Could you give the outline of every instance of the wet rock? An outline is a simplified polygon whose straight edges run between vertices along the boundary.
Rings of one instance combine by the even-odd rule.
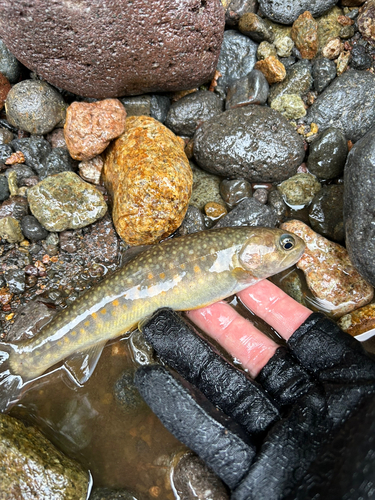
[[[190,201],[190,204],[202,211],[207,202],[213,201],[224,205],[224,202],[220,194],[220,185],[221,179],[215,175],[210,174],[197,167],[194,163],[190,162],[190,164],[193,174],[193,182],[192,193]]]
[[[13,196],[3,202],[0,208],[0,218],[11,216],[12,217],[19,221],[29,212],[28,207],[28,203],[26,198],[22,196]]]
[[[208,500],[212,499],[219,500],[229,500],[229,496],[226,489],[220,480],[205,464],[199,457],[191,453],[185,453],[180,459],[174,469],[172,479],[174,487],[179,497],[185,500]]]
[[[344,185],[328,185],[323,187],[315,196],[312,201],[309,212],[309,220],[312,227],[316,232],[332,240],[340,242],[344,240],[345,236],[343,220],[343,211],[344,189]]]
[[[286,217],[288,208],[284,201],[282,194],[277,190],[275,189],[270,192],[268,196],[268,203],[269,205],[276,213],[279,221],[283,220]]]
[[[47,158],[42,168],[39,169],[38,173],[41,180],[42,180],[49,176],[63,172],[70,171],[74,171],[74,162],[69,154],[68,149],[56,147],[52,151]]]
[[[342,51],[339,56],[335,61],[337,70],[337,76],[341,75],[347,70],[349,62],[351,55],[350,51]]]
[[[228,89],[225,107],[228,109],[244,106],[250,104],[264,104],[267,100],[269,89],[269,85],[265,77],[261,71],[254,69],[247,75],[232,83]]]
[[[94,184],[100,184],[101,173],[104,165],[104,161],[101,155],[99,155],[89,160],[85,160],[87,161],[80,162],[78,166],[80,175],[85,181],[90,182]]]
[[[171,105],[165,123],[165,125],[177,135],[192,137],[199,125],[209,119],[222,113],[223,109],[223,102],[214,92],[204,91],[199,91],[187,95]]]
[[[5,271],[4,275],[7,285],[9,289],[10,293],[18,295],[23,293],[25,290],[25,271],[20,269],[10,269]]]
[[[3,470],[1,481],[2,492],[7,492],[10,498],[24,498],[28,496],[36,498],[64,498],[74,500],[84,500],[87,494],[89,479],[88,473],[82,469],[80,465],[67,457],[59,451],[36,429],[32,427],[27,427],[19,421],[7,415],[0,414],[0,454],[3,458],[2,464]]]
[[[81,102],[73,102],[67,110],[66,121],[64,128],[64,135],[69,152],[72,157],[77,160],[88,160],[103,152],[110,142],[112,140],[120,136],[125,131],[125,121],[126,115],[125,108],[118,99],[106,99],[105,100],[91,103]]]
[[[355,27],[353,26],[345,25],[347,26],[343,26],[340,31],[340,37],[342,40],[346,40],[350,39],[355,35],[356,31]]]
[[[32,241],[38,241],[44,239],[48,236],[48,233],[34,216],[30,215],[27,215],[22,218],[21,225],[22,231],[25,237],[26,238]]]
[[[336,6],[333,6],[328,12],[318,19],[318,31],[319,51],[326,45],[329,40],[339,37],[342,26],[338,21],[339,17],[343,14],[342,10]]]
[[[28,179],[32,177],[35,177],[35,172],[31,168],[26,165],[22,164],[16,164],[15,166],[7,169],[5,173],[5,175],[9,183],[9,177],[13,171],[16,175],[16,180],[18,187],[22,186],[27,185],[27,183],[25,184],[26,179]]]
[[[114,263],[118,261],[119,255],[120,243],[110,216],[107,213],[102,219],[96,222],[86,229],[83,239],[83,251],[90,263],[91,262],[98,262],[106,264]]]
[[[6,100],[8,94],[11,88],[11,86],[7,78],[3,75],[2,75],[0,71],[0,109],[2,109]]]
[[[248,74],[253,69],[256,62],[256,54],[258,45],[246,36],[239,33],[233,30],[227,30],[224,34],[223,42],[217,66],[217,70],[223,75],[217,80],[218,85],[224,88],[240,78]]]
[[[6,160],[12,155],[13,151],[13,149],[11,145],[9,144],[2,144],[4,145],[0,145],[0,164],[2,164],[4,165]]]
[[[185,215],[191,194],[192,182],[192,173],[184,149],[184,142],[159,122],[149,117],[131,117],[127,119],[126,132],[112,144],[106,155],[103,173],[105,184],[113,199],[112,217],[118,234],[130,245],[151,244],[169,235],[180,226]]]
[[[26,164],[35,170],[38,174],[43,171],[45,163],[52,150],[51,146],[49,142],[42,138],[36,137],[29,137],[31,138],[16,139],[11,142],[12,147],[17,151],[21,151],[24,155]]]
[[[247,13],[253,13],[257,12],[258,8],[258,0],[222,0],[222,3],[225,9],[225,21],[228,26],[236,26],[243,15]]]
[[[313,82],[311,71],[311,63],[306,60],[298,62],[288,69],[284,81],[276,84],[271,87],[268,100],[270,105],[274,99],[285,94],[296,94],[300,96],[306,93],[311,89]]]
[[[126,116],[151,116],[151,95],[138,95],[140,96],[128,97],[124,97],[120,99],[121,103],[122,103],[126,111]]]
[[[47,141],[51,144],[52,148],[57,148],[55,147],[62,148],[67,148],[67,147],[64,135],[64,131],[62,128],[59,128],[55,129],[46,136]]]
[[[312,70],[312,74],[314,82],[314,89],[320,94],[331,82],[336,76],[336,66],[334,62],[326,58],[323,57],[318,59],[314,62]]]
[[[271,84],[283,81],[285,79],[286,73],[285,67],[283,65],[276,57],[271,56],[259,61],[255,64],[254,68],[262,72],[266,78],[268,83]]]
[[[204,206],[204,211],[207,217],[213,221],[215,221],[227,214],[227,209],[221,204],[213,202],[209,202]]]
[[[356,44],[351,51],[351,67],[358,70],[364,70],[368,69],[371,65],[372,64],[372,60],[370,56],[366,53],[366,50],[364,46],[357,44]]]
[[[253,194],[253,198],[263,204],[266,204],[268,199],[268,190],[264,188],[258,188],[257,190],[256,188]]]
[[[299,51],[303,59],[313,59],[317,53],[318,47],[318,38],[317,29],[318,25],[309,11],[308,10],[300,15],[294,23],[291,32],[291,37],[294,42],[296,47]]]
[[[285,24],[291,24],[302,14],[306,11],[309,11],[315,17],[321,15],[337,3],[337,0],[317,0],[313,3],[308,0],[288,0],[284,1],[280,0],[259,0],[260,7],[263,13],[269,18],[278,23]]]
[[[12,52],[23,63],[54,85],[79,95],[100,98],[193,88],[209,80],[214,74],[224,29],[224,12],[219,0],[207,0],[203,5],[197,0],[190,0],[178,4],[173,0],[163,2],[147,1],[131,4],[124,0],[109,4],[100,2],[94,6],[87,0],[78,10],[75,4],[54,3],[49,5],[47,11],[37,3],[28,4],[22,12],[12,1],[3,2],[0,9],[0,34]]]
[[[279,112],[286,118],[290,120],[293,119],[298,119],[304,117],[306,114],[306,110],[303,102],[300,96],[296,94],[285,94],[275,98],[271,104],[271,108]]]
[[[303,160],[305,154],[302,139],[295,131],[281,114],[267,107],[254,105],[243,107],[226,111],[219,116],[204,123],[197,131],[194,138],[194,155],[198,163],[202,168],[225,177],[244,178],[252,182],[275,182],[283,180],[294,174]],[[223,148],[223,140],[228,147]]]
[[[205,229],[204,217],[201,211],[197,207],[190,205],[187,211],[184,219],[179,229],[179,233],[181,236],[183,235],[195,233],[201,231]]]
[[[12,141],[12,140],[14,136],[12,132],[4,128],[0,128],[0,145],[3,145],[7,144]]]
[[[4,175],[0,175],[0,202],[1,202],[9,198],[10,193],[9,191],[7,178]]]
[[[107,206],[101,193],[90,184],[84,182],[77,175],[72,172],[64,172],[47,178],[28,190],[28,198],[31,212],[36,217],[43,227],[50,231],[62,231],[66,229],[73,229],[85,227],[100,218],[103,217],[107,210]]]
[[[274,34],[263,21],[261,18],[254,13],[246,13],[240,18],[238,28],[241,33],[249,37],[253,40],[258,43],[265,41],[272,43],[274,40]]]
[[[0,40],[0,73],[4,75],[11,83],[16,83],[20,76],[21,70],[21,66],[19,62],[13,54],[11,53],[2,40]]]
[[[344,331],[353,336],[361,335],[366,332],[375,328],[375,304],[373,303],[367,305],[341,317],[338,324]]]
[[[10,216],[5,216],[7,217],[0,218],[0,237],[10,243],[14,243],[21,242],[24,238],[21,229],[19,221],[14,218]]]
[[[159,95],[151,95],[151,101],[150,116],[155,119],[163,123],[165,122],[170,106],[171,105],[170,100],[167,96]]]
[[[314,232],[304,222],[293,220],[282,224],[282,228],[292,232],[301,237],[306,242],[306,250],[296,266],[304,272],[308,286],[315,298],[318,305],[335,317],[339,317],[370,302],[373,296],[373,288],[364,280],[353,266],[344,247],[330,241]]]
[[[344,200],[344,220],[346,235],[346,246],[353,264],[368,282],[375,286],[375,265],[373,257],[375,253],[375,227],[374,223],[375,201],[374,183],[375,169],[375,128],[372,128],[361,140],[356,143],[349,153],[345,167],[344,180],[345,189]]]
[[[372,127],[375,122],[375,108],[367,105],[375,99],[375,76],[368,72],[363,72],[355,70],[349,70],[332,82],[315,101],[309,109],[307,115],[307,123],[317,123],[320,131],[333,127],[341,129],[348,140],[357,141]]]
[[[32,134],[46,134],[52,130],[57,126],[62,125],[65,118],[66,110],[66,105],[61,95],[52,87],[45,82],[36,80],[24,80],[13,86],[7,97],[6,106],[7,121],[15,127],[26,131]]]
[[[364,38],[370,40],[371,42],[375,42],[375,4],[374,0],[367,0],[361,8],[360,11],[357,22],[358,24],[358,28],[360,32]]]
[[[136,387],[134,383],[134,370],[131,369],[124,372],[115,383],[113,388],[115,399],[117,403],[125,412],[129,412],[139,410],[140,407],[145,406],[145,404]]]
[[[235,206],[232,211],[222,218],[216,223],[215,228],[224,227],[249,226],[254,226],[275,227],[277,220],[277,214],[271,207],[264,205],[254,198],[246,198]]]
[[[40,329],[50,321],[56,313],[56,310],[51,307],[48,307],[42,300],[46,299],[33,299],[25,305],[20,307],[17,311],[14,324],[10,328],[6,338],[7,342],[11,342],[29,339],[35,336],[40,330]],[[27,266],[24,270],[29,277],[31,275],[27,267],[32,268],[37,272],[36,268],[32,266]]]
[[[282,58],[286,58],[291,56],[292,50],[294,47],[294,43],[292,39],[288,36],[280,36],[276,39],[274,44],[277,52],[277,55]],[[283,60],[281,62],[284,64]]]
[[[276,47],[268,42],[261,42],[258,47],[257,52],[257,59],[259,60],[263,60],[269,57],[277,57],[277,52]]]
[[[307,162],[307,166],[309,171],[321,179],[332,179],[341,176],[343,172],[348,151],[347,141],[340,129],[331,127],[327,129],[322,133],[310,145],[309,154]]]
[[[89,500],[139,500],[132,493],[124,489],[116,490],[108,488],[95,488],[90,495]]]
[[[308,173],[299,173],[292,177],[291,177],[280,184],[277,188],[282,194],[287,204],[294,206],[305,206],[310,204],[315,195],[321,189],[321,185],[318,181],[315,176]]]
[[[252,188],[250,183],[244,179],[235,179],[231,180],[225,179],[220,184],[220,193],[223,199],[230,209],[231,209],[241,201],[246,198],[250,198],[252,195]]]
[[[328,41],[326,45],[323,47],[322,52],[322,56],[330,60],[334,60],[335,59],[339,56],[343,49],[343,45],[340,38],[338,37]]]

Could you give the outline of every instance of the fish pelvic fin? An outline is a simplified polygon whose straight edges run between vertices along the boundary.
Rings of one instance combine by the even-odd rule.
[[[12,404],[16,403],[20,398],[21,392],[24,385],[24,381],[21,376],[12,371],[10,363],[10,357],[16,354],[15,349],[12,344],[0,342],[0,412],[4,412],[8,410]]]

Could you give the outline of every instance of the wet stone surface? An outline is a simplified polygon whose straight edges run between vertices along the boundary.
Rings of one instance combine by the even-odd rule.
[[[194,155],[199,166],[211,172],[219,175],[231,177],[244,178],[252,182],[270,182],[283,180],[294,174],[304,158],[304,150],[303,143],[301,138],[282,115],[272,109],[255,105],[250,105],[245,107],[229,110],[203,124],[197,131],[194,138]],[[224,140],[229,146],[225,149],[221,148]]]
[[[26,238],[31,241],[36,241],[44,239],[48,236],[48,233],[34,216],[30,215],[27,215],[22,218],[21,225],[22,231],[25,237]]]
[[[205,226],[204,217],[201,211],[197,207],[190,205],[187,210],[186,214],[182,223],[178,230],[181,236],[188,234],[190,234],[204,230]]]
[[[331,185],[323,186],[313,199],[309,211],[309,220],[312,228],[318,233],[328,238],[341,243],[344,241],[345,237],[343,217],[344,185]]]
[[[306,93],[311,89],[313,82],[311,71],[311,63],[305,60],[304,61],[300,61],[295,64],[287,71],[285,80],[271,87],[268,100],[269,104],[276,98],[286,94],[296,94],[301,96]]]
[[[8,95],[6,105],[7,120],[12,125],[18,128],[34,134],[45,134],[51,131],[58,125],[62,126],[65,118],[66,110],[66,105],[61,95],[52,87],[45,82],[34,80],[25,80],[14,85]]]
[[[235,81],[229,86],[226,99],[225,108],[228,109],[245,106],[249,104],[263,104],[267,101],[269,90],[269,85],[265,77],[261,71],[257,70],[253,70],[247,75]]]
[[[89,500],[142,500],[142,498],[134,495],[130,492],[126,490],[122,489],[120,490],[116,490],[108,488],[94,488],[90,495]]]
[[[304,12],[309,10],[314,17],[321,15],[337,3],[337,0],[316,0],[313,4],[308,0],[288,0],[284,1],[280,0],[260,0],[259,2],[262,12],[273,21],[284,24],[291,24]]]
[[[189,162],[193,173],[193,182],[192,193],[189,204],[201,210],[202,211],[207,202],[216,202],[224,205],[223,199],[220,193],[220,186],[221,178],[215,175],[210,174],[200,169],[193,162]]]
[[[20,76],[21,70],[21,66],[19,62],[13,54],[9,50],[4,43],[3,40],[0,40],[0,73],[4,75],[11,83],[16,83]]]
[[[336,66],[334,62],[326,58],[322,57],[316,60],[313,65],[312,72],[314,83],[314,88],[317,92],[321,93],[331,82],[336,76]]]
[[[289,178],[278,186],[278,190],[282,193],[286,202],[292,206],[305,206],[310,204],[314,196],[321,189],[321,185],[318,181],[315,176],[308,173],[299,173],[294,176]]]
[[[341,130],[336,128],[328,128],[313,141],[310,145],[309,154],[307,162],[307,166],[309,171],[321,179],[332,179],[341,176],[343,172],[348,151],[347,141]]]
[[[216,223],[215,228],[224,227],[249,226],[254,226],[275,227],[277,220],[277,214],[271,207],[264,205],[254,198],[246,198],[235,206],[233,210],[223,217]]]
[[[230,209],[231,209],[241,201],[246,198],[250,198],[252,195],[252,189],[251,184],[247,181],[243,179],[238,179],[228,180],[226,179],[221,182],[220,187],[220,193],[223,199]]]

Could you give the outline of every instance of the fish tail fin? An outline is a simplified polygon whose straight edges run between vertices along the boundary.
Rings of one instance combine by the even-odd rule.
[[[24,382],[21,376],[13,372],[10,362],[10,357],[17,354],[12,344],[0,342],[0,412],[4,412],[14,403],[19,399],[24,383]]]

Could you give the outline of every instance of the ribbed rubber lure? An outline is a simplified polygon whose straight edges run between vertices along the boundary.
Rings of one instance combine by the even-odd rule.
[[[17,401],[25,385],[41,376],[44,372],[60,361],[65,360],[65,367],[78,384],[84,383],[90,376],[96,365],[105,343],[109,340],[120,336],[137,326],[138,322],[161,307],[169,307],[175,310],[192,310],[208,305],[232,295],[261,280],[286,269],[298,261],[304,250],[304,241],[297,236],[279,229],[246,227],[237,227],[205,231],[169,240],[151,247],[136,256],[119,270],[85,293],[70,306],[59,313],[34,338],[15,343],[0,343],[0,411],[5,411],[11,403]]]

